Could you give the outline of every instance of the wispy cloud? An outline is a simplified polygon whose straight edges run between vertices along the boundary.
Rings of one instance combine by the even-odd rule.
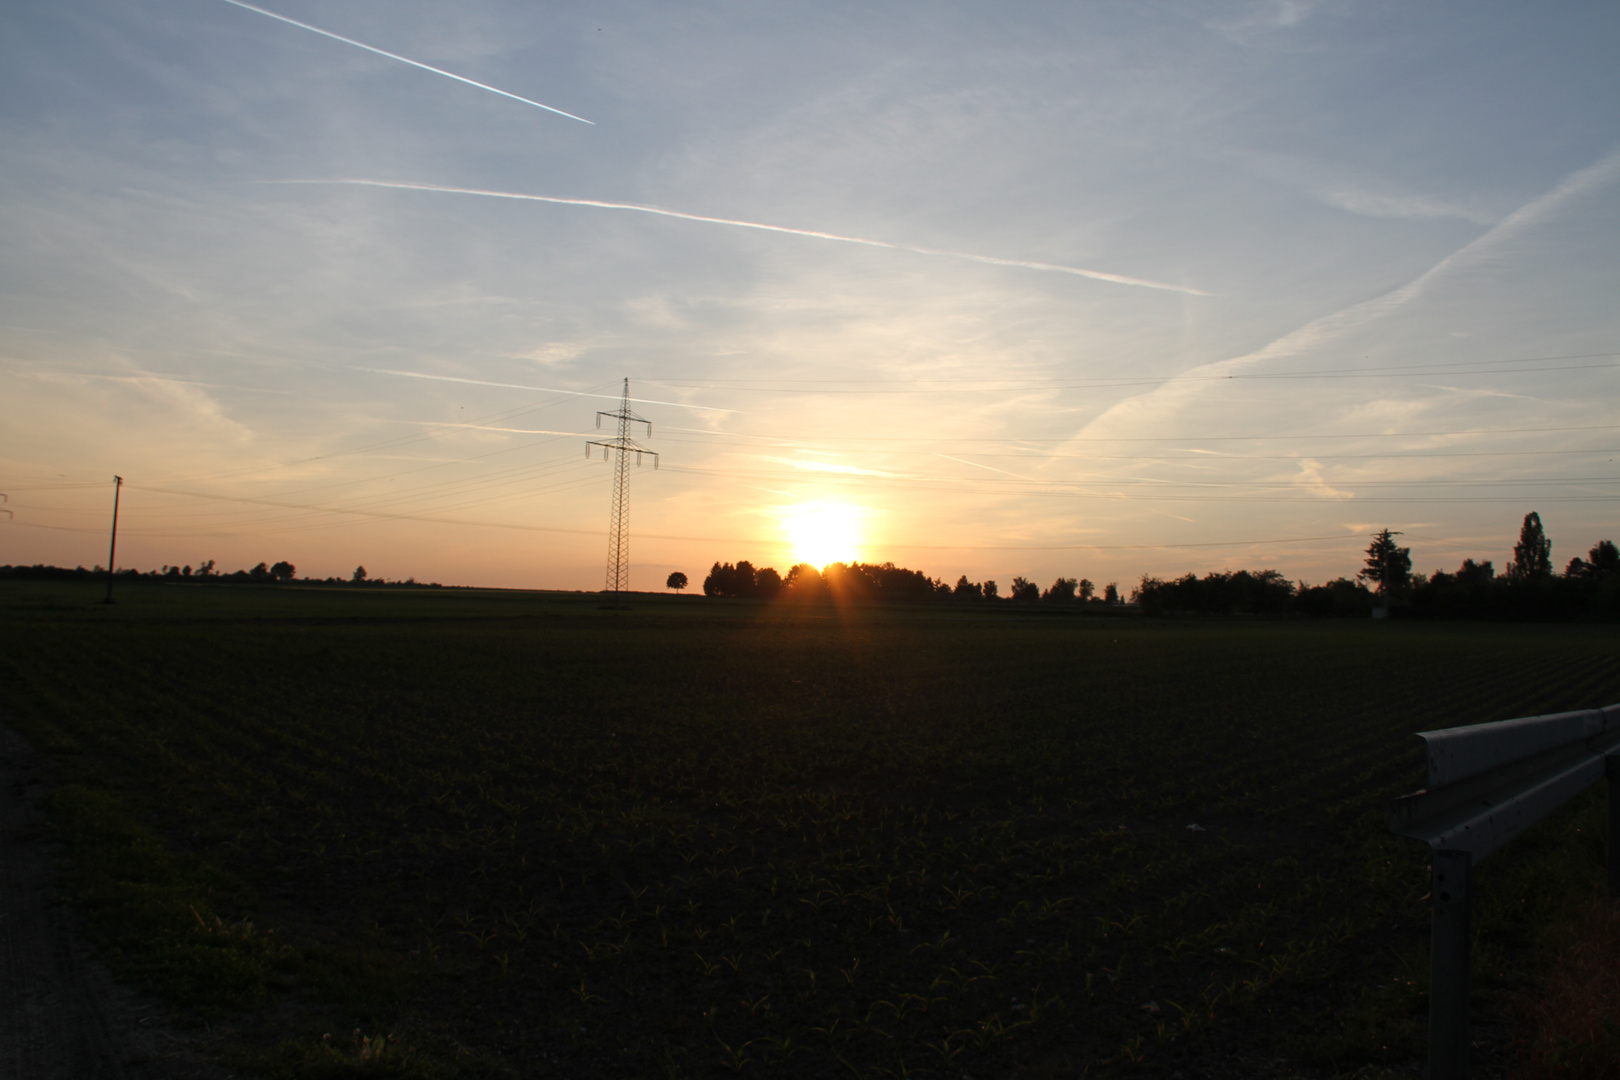
[[[239,0],[222,0],[224,2],[361,49],[528,105],[594,126],[594,122],[553,107],[465,77],[352,39]]]
[[[1541,400],[1534,395],[1522,394],[1486,389],[1457,387],[1437,384],[1421,384],[1424,388],[1473,397],[1491,397],[1531,401]]]
[[[522,384],[516,384],[399,370],[360,367],[355,370],[371,374],[501,388],[515,389],[618,401],[619,395],[604,394]],[[652,399],[630,398],[633,402],[691,409],[702,411],[734,413],[740,411],[709,406]]]
[[[1551,190],[1525,204],[1490,230],[1441,260],[1408,283],[1385,294],[1322,316],[1250,353],[1197,367],[1154,389],[1119,402],[1087,425],[1080,434],[1094,437],[1118,426],[1140,431],[1143,424],[1179,409],[1204,393],[1203,383],[1267,361],[1290,357],[1339,338],[1360,327],[1399,310],[1447,275],[1490,259],[1499,247],[1552,215],[1572,200],[1620,180],[1620,151],[1612,151],[1597,162],[1572,173]]]
[[[589,432],[579,432],[544,429],[526,429],[494,426],[472,423],[450,423],[435,421],[409,420],[396,422],[418,426],[430,427],[436,429],[468,429],[474,431],[498,433],[537,434],[585,438],[594,438],[596,434]]]
[[[1292,29],[1302,24],[1316,7],[1320,6],[1320,0],[1262,0],[1241,17],[1234,20],[1222,20],[1208,24],[1214,29],[1238,44],[1246,44],[1251,40],[1265,34]]]
[[[866,476],[885,478],[902,478],[900,474],[884,471],[867,469],[854,466],[781,457],[764,457],[763,460],[771,461],[804,471],[830,473],[843,475]]]
[[[16,371],[22,377],[49,381],[90,380],[130,383],[148,386],[163,383],[212,389],[226,389],[246,392],[290,396],[296,392],[291,390],[248,386],[236,384],[186,379],[158,373],[143,373],[131,375],[120,375],[63,371],[41,372]]]
[[[352,178],[335,179],[298,179],[260,182],[274,184],[324,185],[348,185],[465,195],[634,212],[710,224],[715,224],[954,259],[992,265],[1066,274],[1116,284],[1202,296],[1211,294],[1196,288],[1083,268],[1035,261],[1021,260],[843,235],[828,232],[682,212],[648,205],[439,185]]]
[[[1349,212],[1371,217],[1402,219],[1457,218],[1481,224],[1491,224],[1495,220],[1481,212],[1455,203],[1420,195],[1379,192],[1356,187],[1340,186],[1319,191],[1320,197],[1329,204]]]
[[[1466,199],[1448,198],[1407,190],[1388,176],[1342,160],[1297,153],[1277,153],[1237,147],[1223,148],[1218,155],[1279,184],[1309,192],[1311,196],[1334,208],[1365,217],[1405,220],[1460,219],[1488,227],[1502,219],[1499,213],[1471,203]]]
[[[1321,475],[1322,465],[1313,459],[1302,459],[1299,463],[1299,474],[1294,478],[1299,487],[1322,498],[1341,501],[1353,498],[1353,493],[1333,488]]]

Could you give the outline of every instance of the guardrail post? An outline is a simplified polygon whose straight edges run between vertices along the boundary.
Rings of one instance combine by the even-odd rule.
[[[1471,853],[1463,850],[1441,850],[1432,852],[1431,900],[1432,908],[1429,1058],[1429,1080],[1466,1080],[1469,1054],[1470,885]]]
[[[1466,1080],[1471,1048],[1469,1010],[1471,872],[1473,861],[1482,860],[1602,778],[1607,778],[1607,870],[1611,896],[1620,901],[1620,703],[1606,707],[1499,721],[1419,733],[1426,746],[1428,786],[1391,803],[1390,827],[1394,833],[1424,842],[1431,853],[1431,934],[1429,1080]]]
[[[1620,899],[1620,755],[1611,754],[1605,757],[1607,812],[1607,862],[1609,895],[1611,899]]]

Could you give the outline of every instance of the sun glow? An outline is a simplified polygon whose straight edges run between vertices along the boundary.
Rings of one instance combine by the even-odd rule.
[[[860,557],[860,529],[863,510],[852,505],[839,503],[810,503],[784,509],[782,516],[782,527],[791,547],[793,563],[808,563],[820,568],[834,562],[852,562]]]

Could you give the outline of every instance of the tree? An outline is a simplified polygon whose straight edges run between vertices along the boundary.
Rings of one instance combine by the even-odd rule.
[[[805,598],[819,596],[822,592],[824,585],[822,572],[810,563],[799,563],[790,568],[784,580],[784,585],[790,594]]]
[[[288,561],[283,560],[278,562],[270,567],[269,572],[271,579],[278,581],[285,581],[292,580],[296,574],[296,567]]]
[[[987,599],[996,599],[998,596],[998,584],[993,580],[987,580],[983,583],[982,590],[982,595]]]
[[[1038,600],[1040,596],[1040,591],[1038,586],[1024,578],[1020,576],[1013,579],[1009,599],[1021,602],[1030,602]]]
[[[271,572],[267,563],[262,561],[248,572],[248,576],[256,581],[272,580]]]
[[[723,597],[748,597],[756,595],[756,569],[747,559],[734,564],[716,562],[702,584],[705,595]]]
[[[671,573],[666,580],[666,588],[672,589],[678,592],[688,586],[688,576],[683,572],[677,571]]]
[[[1590,561],[1597,576],[1606,577],[1620,572],[1620,550],[1612,540],[1602,540],[1589,551]]]
[[[1400,533],[1385,528],[1374,535],[1367,552],[1365,568],[1357,574],[1358,579],[1372,583],[1377,594],[1387,600],[1386,591],[1393,593],[1402,589],[1410,576],[1411,568],[1410,548],[1399,547],[1392,538]]]
[[[969,581],[965,574],[960,576],[952,591],[954,596],[960,599],[979,599],[982,595],[982,586]]]
[[[1088,603],[1092,601],[1095,595],[1095,584],[1088,579],[1081,578],[1078,583],[1078,596],[1081,602]]]
[[[1040,598],[1048,602],[1071,603],[1076,599],[1076,590],[1079,583],[1074,579],[1059,577]]]
[[[1538,512],[1529,512],[1523,519],[1519,541],[1515,546],[1513,559],[1506,570],[1509,580],[1517,582],[1549,577],[1553,574],[1550,556],[1550,540],[1546,537]]]
[[[1104,603],[1111,606],[1116,605],[1120,602],[1118,588],[1116,583],[1110,583],[1105,586],[1104,595]]]
[[[367,579],[368,575],[365,567],[362,565],[356,568],[351,576],[354,583],[364,583]]]
[[[1606,579],[1620,571],[1620,550],[1611,540],[1602,540],[1590,550],[1586,559],[1577,556],[1572,559],[1566,568],[1565,576],[1570,578],[1598,580]]]

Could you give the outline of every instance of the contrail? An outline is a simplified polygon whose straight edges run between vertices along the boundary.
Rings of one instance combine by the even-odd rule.
[[[1204,296],[1212,295],[1195,288],[1065,265],[1011,259],[855,237],[827,232],[695,214],[645,205],[438,185],[350,178],[346,179],[263,181],[278,184],[337,184],[458,194],[635,212],[684,220],[724,225],[926,255],[958,259],[991,265],[1015,267],[1068,274],[1105,282]],[[241,0],[225,0],[236,4]]]
[[[482,386],[517,389],[539,392],[598,398],[616,401],[621,400],[620,396],[518,384],[514,384],[399,370],[360,367],[353,369],[367,373]],[[632,399],[634,402],[684,408],[700,411],[737,413],[739,410],[652,399]]]
[[[942,453],[935,452],[935,456],[1006,475],[1029,482],[1037,482],[1032,478],[958,457]]]
[[[422,69],[492,93],[594,126],[594,122],[564,111],[432,66],[363,43],[239,0],[223,0],[227,3],[321,35],[340,42]]]
[[[1384,294],[1314,319],[1259,349],[1240,356],[1203,364],[1153,389],[1118,402],[1084,427],[1076,438],[1094,438],[1109,427],[1142,430],[1149,421],[1185,405],[1203,392],[1198,382],[1225,377],[1264,361],[1294,356],[1337,339],[1402,308],[1447,275],[1488,260],[1502,244],[1551,217],[1566,204],[1620,180],[1620,149],[1615,149],[1593,164],[1571,172],[1553,189],[1530,200],[1493,227],[1444,258],[1407,283]]]

